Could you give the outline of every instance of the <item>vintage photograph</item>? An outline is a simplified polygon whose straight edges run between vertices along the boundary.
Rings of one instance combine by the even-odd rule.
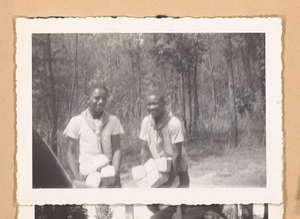
[[[175,179],[179,177],[176,187],[266,187],[265,94],[265,33],[259,33],[137,33],[135,34],[32,34],[32,118],[34,134],[43,139],[45,143],[44,147],[49,146],[71,179],[83,183],[88,187],[163,187],[168,188],[176,184]],[[50,183],[50,179],[33,168],[33,178],[42,178]],[[36,184],[34,179],[33,188],[43,188],[43,185]],[[43,159],[38,155],[42,162],[47,162],[47,156]],[[32,166],[42,167],[41,162]],[[41,147],[40,141],[36,146]]]
[[[36,205],[33,207],[21,207],[20,212],[25,208],[28,208],[25,210],[31,210],[31,215],[27,218],[42,219],[117,219],[121,218],[132,219],[209,219],[267,219],[271,218],[274,219],[282,217],[282,210],[280,206],[271,206],[267,204],[253,204],[243,205],[239,204],[221,205],[176,205],[178,206],[168,205],[110,205],[99,204],[97,205],[41,205],[43,206]]]
[[[254,188],[260,189],[267,188],[268,167],[267,162],[267,134],[276,134],[267,128],[268,104],[266,93],[275,86],[280,99],[280,85],[266,77],[267,45],[266,31],[258,31],[178,31],[128,31],[109,32],[59,32],[47,33],[38,31],[30,33],[30,49],[31,89],[31,119],[32,128],[28,125],[26,129],[32,129],[32,135],[31,189],[60,189],[64,188],[85,189],[114,188],[118,189],[193,188],[199,189]],[[279,154],[282,145],[278,142],[275,151]],[[281,135],[281,125],[274,127]],[[281,68],[274,73],[280,78]],[[280,158],[277,164],[282,165]],[[280,59],[280,50],[277,55]],[[281,175],[280,168],[277,174]]]

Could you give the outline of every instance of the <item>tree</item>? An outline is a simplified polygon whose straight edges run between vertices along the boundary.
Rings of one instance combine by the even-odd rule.
[[[212,52],[212,41],[213,33],[209,34],[208,35],[208,44],[209,50],[208,48],[209,56],[209,72],[211,73],[212,81],[212,97],[214,108],[214,113],[216,116],[216,110],[217,112],[216,106],[217,108],[216,100],[215,87],[215,83],[214,70],[215,66],[213,65]]]
[[[233,74],[233,68],[232,51],[231,36],[230,34],[226,34],[227,42],[228,49],[226,54],[227,58],[228,70],[228,89],[229,101],[229,105],[230,111],[229,111],[231,122],[230,138],[231,138],[233,142],[232,143],[234,147],[237,147],[238,145],[238,136],[237,117],[236,111],[235,104],[236,106],[235,99],[235,84]]]
[[[101,204],[95,207],[96,209],[96,213],[95,218],[98,219],[112,219],[113,217],[113,213],[110,206]]]
[[[55,87],[55,79],[52,66],[51,42],[50,34],[45,34],[44,37],[43,49],[44,53],[44,59],[45,71],[46,79],[45,88],[43,89],[47,102],[48,109],[48,113],[50,120],[51,125],[50,136],[50,144],[54,153],[57,154],[57,138],[58,120],[57,109],[56,104],[57,106]]]

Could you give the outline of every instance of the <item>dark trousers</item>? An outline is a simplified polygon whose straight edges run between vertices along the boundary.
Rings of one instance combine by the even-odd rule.
[[[160,211],[158,203],[153,205],[147,205],[147,207],[151,212],[155,214],[150,218],[157,219],[172,218],[172,216],[176,211],[176,207],[172,206],[162,210],[163,211]],[[189,176],[188,174],[188,170],[184,171],[182,171],[178,172],[179,180],[180,183],[178,187],[176,188],[189,188],[190,182]],[[155,217],[154,217],[157,213],[159,215]],[[163,186],[164,185],[160,186],[163,187]],[[171,216],[171,217],[168,216],[172,215]],[[158,213],[161,212],[163,213]]]
[[[190,182],[189,176],[188,174],[188,170],[184,171],[182,171],[178,172],[179,182],[179,186],[176,188],[189,188]],[[159,187],[157,188],[168,188],[164,186],[166,185],[164,184]]]

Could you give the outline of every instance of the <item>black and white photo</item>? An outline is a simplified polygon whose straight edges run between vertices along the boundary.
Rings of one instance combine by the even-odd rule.
[[[82,19],[18,20],[17,63],[18,125],[18,173],[19,195],[33,192],[32,200],[37,200],[39,205],[47,202],[38,198],[44,193],[62,190],[64,196],[59,202],[68,199],[72,203],[84,202],[90,204],[104,200],[104,195],[110,194],[111,201],[116,194],[123,194],[124,203],[150,198],[150,202],[160,202],[159,195],[166,197],[162,202],[167,203],[168,196],[176,196],[174,203],[196,203],[188,196],[201,193],[201,202],[208,204],[213,200],[219,200],[223,203],[258,201],[276,203],[281,203],[282,159],[281,70],[281,28],[279,19],[161,19],[124,19]],[[230,194],[228,199],[211,194]],[[28,203],[25,197],[18,197],[21,203]],[[57,198],[53,196],[49,201],[54,204]],[[96,198],[86,194],[99,194]],[[20,165],[21,160],[25,165]]]

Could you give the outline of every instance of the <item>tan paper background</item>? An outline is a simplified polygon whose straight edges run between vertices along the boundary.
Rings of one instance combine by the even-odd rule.
[[[15,93],[14,56],[14,18],[19,17],[76,16],[82,17],[93,16],[125,16],[140,17],[162,15],[181,17],[185,16],[196,17],[242,17],[265,16],[282,17],[284,28],[282,41],[284,47],[283,56],[284,67],[283,82],[284,102],[283,100],[285,145],[285,178],[284,185],[285,193],[284,197],[285,203],[285,218],[299,218],[300,215],[295,215],[296,205],[296,196],[300,174],[300,149],[299,145],[300,137],[300,100],[299,96],[300,90],[300,77],[298,72],[300,67],[300,0],[267,0],[263,1],[257,0],[180,0],[129,0],[94,0],[90,1],[70,0],[47,0],[43,1],[37,0],[0,0],[0,90],[0,122],[1,126],[0,131],[1,146],[0,155],[0,181],[1,191],[0,198],[1,206],[0,218],[16,218],[17,211],[15,201],[15,154],[16,148],[15,133],[15,103],[16,97]]]

